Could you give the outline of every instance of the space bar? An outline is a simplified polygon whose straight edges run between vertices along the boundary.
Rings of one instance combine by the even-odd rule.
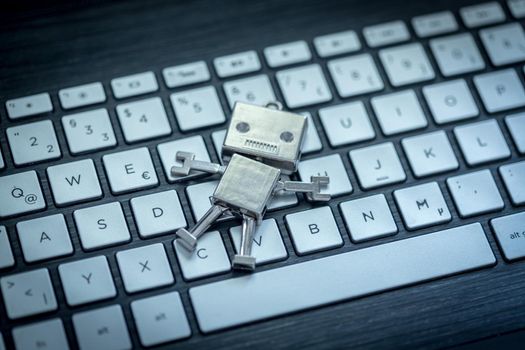
[[[366,295],[495,264],[496,260],[480,224],[476,223],[371,247],[236,278],[217,282],[191,288],[189,292],[200,329],[205,333],[323,305]]]

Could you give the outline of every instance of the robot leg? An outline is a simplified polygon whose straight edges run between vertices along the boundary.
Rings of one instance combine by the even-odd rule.
[[[176,231],[176,235],[179,241],[183,247],[192,252],[196,247],[198,238],[226,211],[228,210],[227,208],[219,205],[213,205],[195,225],[194,227],[189,230],[182,228]]]
[[[239,253],[234,256],[232,266],[235,269],[247,270],[252,271],[255,269],[255,257],[251,256],[251,252],[253,243],[253,239],[256,231],[256,221],[254,218],[244,215],[243,218],[241,238]]]

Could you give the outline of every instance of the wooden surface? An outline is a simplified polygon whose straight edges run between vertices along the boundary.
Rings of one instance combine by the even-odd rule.
[[[4,4],[0,17],[0,94],[2,103],[7,99],[44,91],[50,91],[56,111],[48,116],[53,120],[60,143],[66,145],[59,118],[64,114],[57,100],[57,91],[61,88],[96,81],[102,81],[109,97],[105,106],[109,109],[119,145],[125,144],[113,110],[117,102],[109,94],[109,79],[152,69],[161,81],[161,69],[167,66],[205,59],[209,65],[214,57],[249,49],[262,50],[265,46],[300,39],[311,41],[314,36],[347,29],[361,30],[363,26],[395,19],[409,21],[412,16],[452,7],[456,13],[461,1],[278,1],[226,1],[146,2],[82,2],[75,5],[48,5]],[[179,349],[213,348],[354,348],[363,347],[386,348],[442,348],[525,328],[525,265],[523,261],[510,264],[504,261],[488,224],[490,218],[518,211],[510,203],[508,195],[502,191],[506,208],[500,212],[460,221],[454,207],[450,205],[453,222],[411,233],[406,232],[392,198],[392,188],[363,192],[359,187],[346,155],[350,147],[331,149],[316,117],[319,105],[308,109],[314,116],[324,147],[322,153],[341,153],[354,189],[354,194],[336,198],[330,204],[344,240],[344,247],[303,257],[296,256],[283,219],[284,215],[311,207],[302,200],[299,206],[268,215],[277,219],[289,254],[289,259],[259,268],[266,269],[348,251],[476,221],[481,221],[497,259],[496,267],[307,311],[206,336],[200,334],[192,310],[188,313],[193,336],[188,340],[175,343]],[[65,214],[75,249],[73,256],[34,265],[24,264],[14,226],[19,218],[4,220],[17,257],[17,266],[0,274],[14,273],[42,266],[49,268],[61,308],[57,312],[27,320],[7,321],[4,305],[0,302],[0,327],[9,346],[13,343],[8,330],[20,324],[59,316],[63,318],[70,340],[75,344],[70,320],[73,313],[94,307],[69,308],[65,304],[57,272],[57,264],[100,254],[108,256],[119,293],[116,299],[102,302],[98,306],[122,303],[133,342],[139,345],[129,308],[129,301],[173,290],[180,291],[186,308],[191,310],[187,290],[192,286],[232,277],[228,274],[188,283],[183,280],[171,244],[173,235],[143,241],[138,237],[128,202],[136,193],[114,196],[110,192],[100,159],[108,150],[74,158],[63,145],[61,160],[14,169],[3,129],[16,123],[8,120],[3,107],[0,112],[1,146],[8,168],[0,171],[0,176],[32,169],[37,171],[47,198],[51,198],[44,170],[50,165],[90,157],[94,159],[105,196],[99,201],[58,209],[48,200],[48,212],[28,215],[23,219],[61,212]],[[115,260],[115,251],[158,242],[164,243],[177,282],[172,286],[130,296],[125,294]],[[82,251],[72,217],[72,210],[115,200],[122,202],[133,240],[127,245],[86,253]],[[339,202],[382,192],[386,194],[400,232],[395,236],[360,244],[351,243],[338,210]],[[136,144],[150,148],[161,185],[140,194],[174,188],[179,192],[188,220],[193,223],[183,186],[167,184],[154,146],[160,142],[181,137],[168,101],[171,91],[160,82],[160,91],[152,95],[162,96],[174,133],[170,137]],[[185,135],[203,134],[212,158],[216,160],[208,130],[192,132]],[[232,253],[232,246],[226,231],[227,224],[220,224],[228,253]],[[490,168],[498,184],[503,188],[497,172],[498,163],[475,168]],[[449,174],[436,177],[446,198],[451,200],[443,182]],[[399,139],[414,132],[390,138],[401,155]],[[506,163],[519,159],[515,147],[511,145],[512,157]],[[408,172],[405,187],[417,181]],[[507,137],[501,115],[495,115]],[[460,156],[460,172],[468,169]],[[429,117],[428,131],[437,129]],[[386,138],[379,134],[373,143],[383,142]],[[275,88],[275,78],[265,66],[262,71],[269,73]],[[211,82],[219,87],[219,81],[214,74]],[[454,152],[460,155],[456,142],[452,141]],[[226,100],[221,90],[221,101],[227,110]],[[369,95],[363,99],[370,112]],[[419,95],[421,85],[414,85]],[[449,136],[453,126],[446,126]],[[401,156],[404,166],[408,169],[405,158]],[[483,112],[479,119],[488,118]],[[392,91],[388,85],[384,92]]]

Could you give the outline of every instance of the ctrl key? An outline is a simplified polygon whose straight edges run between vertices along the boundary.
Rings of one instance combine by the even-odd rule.
[[[513,261],[525,257],[525,212],[521,212],[519,213],[493,219],[490,222],[499,244],[503,252],[505,259],[509,261]]]

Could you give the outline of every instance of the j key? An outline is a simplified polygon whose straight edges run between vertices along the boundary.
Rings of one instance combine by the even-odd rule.
[[[28,117],[53,111],[53,106],[50,97],[48,93],[42,93],[38,94],[9,100],[5,103],[9,118],[12,119],[19,119]]]
[[[513,204],[516,205],[520,205],[525,204],[525,161],[521,161],[516,163],[505,165],[500,167],[499,171]]]
[[[301,148],[302,154],[307,154],[318,151],[322,149],[322,144],[317,130],[316,125],[310,113],[308,112],[302,112],[301,114],[307,117],[308,121],[308,125],[304,139]]]
[[[329,57],[342,54],[349,53],[360,50],[361,48],[361,44],[357,35],[354,31],[350,30],[336,33],[319,36],[315,38],[313,42],[318,55],[321,57]]]
[[[480,37],[493,65],[498,66],[519,62],[525,60],[525,34],[522,26],[518,23],[513,23],[481,30],[480,31]]]
[[[293,68],[277,72],[276,77],[285,100],[286,104],[289,108],[299,108],[332,100],[332,96],[320,66],[317,64],[310,65]]]
[[[305,41],[297,41],[268,47],[264,49],[264,54],[267,62],[270,67],[274,68],[297,63],[309,61],[311,58],[311,54],[307,44]]]
[[[248,51],[215,58],[213,62],[214,64],[215,70],[220,78],[224,78],[248,73],[258,71],[261,69],[261,65],[258,56],[256,52],[252,50],[253,51]]]
[[[155,76],[152,71],[132,75],[116,78],[111,80],[111,85],[115,98],[120,99],[144,94],[156,91],[158,90],[158,85]]]
[[[384,85],[371,55],[367,54],[346,57],[329,61],[327,65],[331,76],[333,80],[339,95],[344,98],[382,90]]]
[[[182,131],[186,131],[223,123],[226,120],[219,100],[215,88],[211,86],[204,87],[172,94],[170,97],[172,105],[179,127]]]
[[[171,168],[174,166],[182,166],[182,162],[175,159],[178,151],[186,151],[191,150],[191,152],[195,154],[195,159],[198,160],[209,162],[211,161],[202,136],[199,135],[180,139],[160,144],[156,147],[163,166],[166,177],[170,183],[171,182],[182,181],[202,175],[202,172],[192,171],[188,176],[176,176],[171,173]]]
[[[10,319],[16,319],[52,311],[57,309],[57,303],[48,270],[44,268],[7,276],[0,278],[0,285],[7,314]]]
[[[302,181],[309,182],[312,175],[313,176],[329,176],[330,180],[329,184],[321,190],[321,193],[328,194],[335,196],[351,193],[353,189],[344,166],[340,154],[334,154],[318,158],[304,160],[299,163],[298,169],[299,175]]]
[[[131,143],[150,139],[171,134],[171,128],[162,101],[158,96],[153,98],[147,99],[119,105],[116,108],[117,113],[119,120],[126,142]]]
[[[164,78],[165,83],[168,88],[172,88],[190,85],[210,80],[210,73],[206,64],[203,60],[191,63],[170,67],[163,69],[162,73]]]
[[[386,95],[371,98],[371,103],[383,133],[388,136],[413,130],[420,129],[426,127],[428,123],[414,90],[406,90]]]
[[[510,133],[518,150],[521,154],[525,154],[525,137],[522,136],[525,135],[525,113],[520,113],[505,117],[505,122]]]
[[[470,33],[462,33],[464,34],[459,34],[430,40],[429,44],[442,74],[446,77],[452,76],[484,69],[485,65],[473,38]]]
[[[475,76],[473,80],[480,95],[484,105],[489,113],[494,113],[509,109],[520,107],[525,105],[525,91],[519,77],[513,69],[508,69],[499,71],[487,73]]]
[[[507,3],[508,6],[512,15],[517,19],[525,17],[525,1],[523,0],[508,0]]]
[[[13,266],[15,263],[8,235],[5,226],[0,225],[0,269],[2,269]]]
[[[27,213],[44,209],[46,205],[41,189],[37,174],[35,171],[28,171],[26,172],[0,177],[0,198],[3,198],[0,202],[0,218],[2,218]]]
[[[103,86],[100,82],[93,83],[77,86],[60,90],[58,94],[60,99],[61,106],[65,109],[69,109],[101,103],[106,101],[106,97]]]
[[[379,56],[392,85],[396,87],[433,79],[435,76],[433,69],[421,44],[416,43],[384,49],[379,51]]]
[[[54,159],[60,158],[61,154],[53,125],[50,120],[41,121],[12,127],[6,129],[7,136],[15,165],[22,165]]]
[[[406,26],[404,22],[400,21],[391,21],[393,22],[384,23],[376,25],[365,27],[363,30],[363,34],[368,45],[373,48],[376,47],[388,45],[401,42],[406,41],[410,39],[410,35]]]
[[[490,222],[499,244],[502,249],[505,260],[512,261],[525,257],[525,212],[518,213],[494,219]]]
[[[53,319],[39,322],[13,328],[12,332],[15,345],[17,349],[31,350],[46,349],[67,350],[69,347],[64,327],[62,321],[58,317]]]
[[[460,14],[466,27],[473,28],[492,24],[505,21],[505,15],[499,3],[495,2],[488,2],[482,4],[465,7],[460,9]]]
[[[458,25],[454,16],[452,12],[448,11],[439,12],[415,17],[411,21],[414,29],[418,37],[422,38],[448,33],[453,32],[458,30]]]
[[[266,105],[268,102],[276,100],[270,81],[266,75],[258,75],[224,83],[223,87],[230,106],[232,110],[236,102],[244,102],[259,105]]]
[[[452,195],[455,204],[461,217],[468,217],[482,214],[494,211],[501,210],[504,206],[500,193],[489,170],[480,171],[448,178],[447,181],[448,188]]]
[[[117,144],[112,125],[110,121],[108,113],[106,109],[102,108],[100,109],[69,115],[62,118],[62,124],[67,140],[69,148],[72,154],[76,154],[98,150],[114,146]]]

